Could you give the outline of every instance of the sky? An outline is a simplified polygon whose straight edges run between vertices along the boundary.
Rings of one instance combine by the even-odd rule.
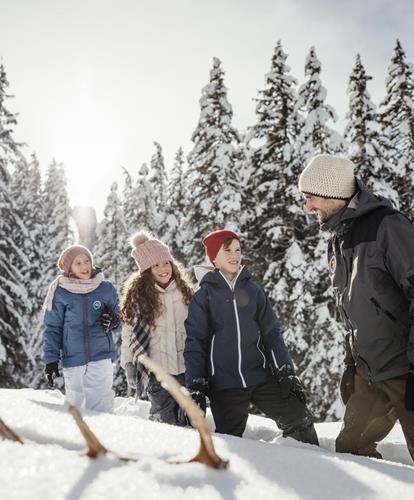
[[[187,154],[192,147],[191,136],[198,122],[201,90],[207,84],[214,56],[222,60],[229,100],[234,110],[233,125],[243,130],[255,122],[254,99],[264,82],[276,42],[281,40],[294,76],[303,84],[305,59],[312,44],[322,64],[322,81],[328,92],[327,102],[335,107],[343,127],[347,106],[346,86],[358,52],[368,73],[374,77],[369,88],[374,102],[378,104],[384,96],[384,81],[397,36],[406,50],[409,61],[414,62],[414,37],[412,27],[414,4],[411,0],[350,0],[339,2],[324,0],[73,0],[20,0],[16,1],[0,0],[0,54],[10,82],[9,93],[15,96],[6,103],[11,111],[19,113],[14,138],[26,143],[25,155],[36,152],[44,172],[53,157],[65,164],[71,205],[94,205],[100,219],[112,181],[123,182],[122,166],[135,175],[143,162],[149,162],[155,150],[153,142],[158,141],[163,149],[167,170],[171,168],[177,150],[181,145]]]
[[[404,442],[401,429],[398,424],[378,447],[385,460],[334,453],[334,442],[340,428],[341,422],[317,424],[316,429],[322,446],[318,447],[283,438],[272,420],[250,414],[243,438],[213,434],[213,442],[217,455],[230,462],[227,470],[213,470],[200,463],[170,464],[174,461],[187,462],[198,453],[199,437],[193,429],[147,421],[149,403],[142,401],[134,402],[134,398],[115,398],[115,414],[84,412],[84,420],[104,446],[125,457],[137,458],[137,462],[122,462],[110,453],[93,461],[81,453],[85,450],[85,442],[64,404],[64,397],[58,390],[0,389],[0,416],[9,427],[20,436],[24,443],[0,440],[0,474],[1,496],[3,500],[114,500],[158,499],[179,500],[186,498],[201,500],[263,500],[275,499],[292,500],[352,500],[356,498],[363,500],[412,500],[414,466]],[[213,428],[212,416],[208,414],[207,423]]]

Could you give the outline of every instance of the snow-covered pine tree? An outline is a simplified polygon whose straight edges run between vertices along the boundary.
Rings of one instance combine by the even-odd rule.
[[[202,90],[200,101],[200,116],[198,124],[192,136],[193,148],[188,156],[188,170],[185,177],[185,198],[188,203],[184,222],[185,232],[182,236],[186,243],[184,252],[189,256],[189,264],[198,263],[204,259],[204,254],[201,239],[209,231],[225,227],[239,230],[240,208],[240,180],[238,171],[235,167],[236,159],[236,152],[235,148],[239,140],[237,131],[231,124],[233,113],[232,108],[227,99],[227,89],[224,84],[224,74],[219,58],[213,58],[213,67],[210,72],[210,81]]]
[[[24,233],[19,228],[15,233],[14,240],[25,255],[27,264],[21,269],[24,285],[27,292],[30,309],[24,318],[25,326],[24,330],[21,334],[21,342],[27,357],[28,365],[25,374],[25,384],[35,386],[42,375],[42,369],[40,363],[43,321],[42,307],[48,284],[45,280],[44,268],[45,264],[45,254],[47,250],[46,239],[44,207],[42,193],[41,175],[38,161],[35,154],[32,154],[30,163],[19,162],[14,169],[12,180],[12,195],[19,215],[23,222],[25,229]]]
[[[143,163],[139,169],[135,183],[129,173],[126,178],[126,182],[123,194],[123,204],[124,216],[128,237],[138,230],[147,230],[157,234],[155,218],[156,213],[154,198],[154,192],[151,184],[148,179],[149,172],[147,164]],[[129,175],[130,180],[127,179]]]
[[[24,285],[24,277],[21,270],[28,266],[27,259],[13,237],[20,231],[25,234],[26,229],[18,213],[11,191],[11,179],[10,172],[14,165],[25,162],[20,150],[20,145],[13,140],[13,127],[17,124],[16,116],[7,109],[5,101],[9,96],[6,89],[9,85],[3,63],[0,67],[0,379],[2,387],[18,387],[24,383],[24,373],[27,368],[27,355],[22,345],[21,338],[26,325],[24,319],[30,309],[30,305]]]
[[[59,256],[64,248],[73,243],[73,234],[70,225],[70,219],[71,211],[66,187],[67,183],[63,163],[58,163],[54,158],[47,169],[45,182],[43,188],[43,198],[45,218],[44,220],[46,231],[45,274],[44,272],[45,279],[48,283],[54,279],[57,273],[56,263]]]
[[[103,268],[106,279],[110,280],[119,291],[127,278],[129,273],[129,269],[130,251],[121,201],[118,194],[118,185],[115,181],[111,186],[111,191],[108,197],[104,211],[104,218],[99,222],[97,232],[97,240],[95,248],[95,260],[97,265]]]
[[[302,197],[298,190],[298,178],[303,166],[303,159],[297,147],[298,138],[303,126],[303,119],[298,110],[295,86],[297,81],[289,74],[290,69],[286,62],[287,56],[278,41],[272,59],[270,72],[266,76],[266,88],[259,93],[256,110],[258,121],[249,131],[250,144],[254,149],[248,186],[249,192],[257,206],[249,218],[246,227],[249,237],[249,251],[255,273],[263,283],[268,294],[274,304],[285,327],[285,337],[295,361],[298,373],[305,382],[310,394],[310,404],[318,418],[325,418],[336,399],[337,377],[332,377],[328,361],[334,363],[333,371],[338,372],[335,366],[336,359],[331,353],[337,350],[330,345],[332,318],[325,294],[327,283],[320,289],[319,269],[316,263],[316,256],[323,245],[319,245],[318,229],[308,225]],[[340,341],[334,334],[336,348]]]
[[[413,187],[414,181],[414,85],[413,64],[406,62],[406,55],[398,39],[388,69],[388,76],[386,80],[386,97],[380,105],[380,121],[382,133],[390,145],[390,160],[394,168],[394,174],[392,178],[392,187],[398,192],[401,211],[407,215],[410,219],[414,221],[414,191]]]
[[[393,169],[387,158],[387,150],[384,138],[380,132],[376,107],[371,100],[367,87],[367,82],[373,78],[367,74],[358,53],[348,86],[349,104],[349,110],[346,116],[348,120],[344,133],[344,137],[350,145],[349,156],[356,166],[356,175],[361,178],[374,193],[390,199],[397,205],[398,201],[398,195],[392,187],[393,177]]]
[[[155,227],[158,237],[163,238],[166,228],[165,222],[166,202],[166,193],[168,181],[164,161],[161,145],[157,142],[153,142],[156,149],[156,151],[151,159],[150,166],[149,181],[153,189],[155,209]]]
[[[300,157],[305,164],[313,155],[324,153],[334,154],[339,153],[344,153],[346,149],[343,139],[338,132],[334,130],[329,126],[329,122],[333,123],[337,121],[337,114],[333,107],[326,103],[327,92],[321,81],[321,64],[317,57],[315,49],[312,46],[305,62],[305,75],[309,78],[304,84],[299,87],[296,105],[296,109],[303,113],[304,119],[298,139],[297,146]]]
[[[165,217],[165,241],[169,246],[174,257],[181,262],[186,263],[186,256],[183,250],[183,240],[182,236],[183,226],[183,218],[186,208],[186,201],[184,193],[184,186],[183,182],[184,176],[184,153],[181,146],[176,153],[173,167],[169,178],[169,182],[167,192],[166,210]]]

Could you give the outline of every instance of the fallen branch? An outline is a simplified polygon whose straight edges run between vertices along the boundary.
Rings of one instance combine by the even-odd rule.
[[[24,444],[21,438],[11,429],[6,425],[4,421],[0,418],[0,437],[5,440],[8,440],[21,443],[22,444]]]
[[[179,384],[173,377],[168,374],[155,362],[145,355],[138,356],[138,361],[155,374],[156,378],[171,395],[185,412],[190,420],[192,426],[196,428],[200,436],[200,449],[196,456],[188,462],[199,462],[211,467],[219,469],[224,469],[228,467],[229,462],[220,458],[216,453],[214,447],[212,437],[203,413],[193,400],[186,389]]]
[[[106,448],[95,435],[90,428],[83,419],[78,409],[73,405],[69,405],[69,411],[75,421],[87,444],[88,448],[86,455],[89,457],[94,459],[102,455],[109,453],[113,455],[117,458],[123,461],[137,461],[137,459],[129,458],[121,456],[115,452]]]

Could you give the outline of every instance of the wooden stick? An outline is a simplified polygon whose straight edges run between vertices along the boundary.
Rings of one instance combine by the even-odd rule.
[[[24,444],[22,440],[11,428],[7,426],[5,422],[0,418],[0,437],[5,440],[10,440],[15,442],[19,442],[20,444]]]
[[[190,420],[192,426],[196,428],[200,436],[200,449],[196,456],[188,462],[199,462],[211,467],[219,469],[224,469],[228,467],[229,462],[220,458],[215,451],[211,434],[203,413],[196,403],[193,400],[186,389],[179,384],[172,376],[168,374],[155,362],[145,355],[138,356],[138,361],[144,365],[149,370],[154,373],[157,378],[185,412]]]

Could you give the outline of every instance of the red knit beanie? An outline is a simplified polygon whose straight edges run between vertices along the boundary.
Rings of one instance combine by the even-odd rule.
[[[65,249],[61,254],[57,262],[57,265],[60,270],[67,274],[69,273],[70,269],[75,258],[79,255],[84,254],[88,257],[91,262],[93,268],[93,257],[90,251],[87,247],[80,245],[72,245]]]
[[[231,238],[240,241],[240,238],[238,234],[231,230],[219,230],[208,233],[203,239],[203,244],[205,248],[206,254],[212,264],[217,255],[224,241]]]

